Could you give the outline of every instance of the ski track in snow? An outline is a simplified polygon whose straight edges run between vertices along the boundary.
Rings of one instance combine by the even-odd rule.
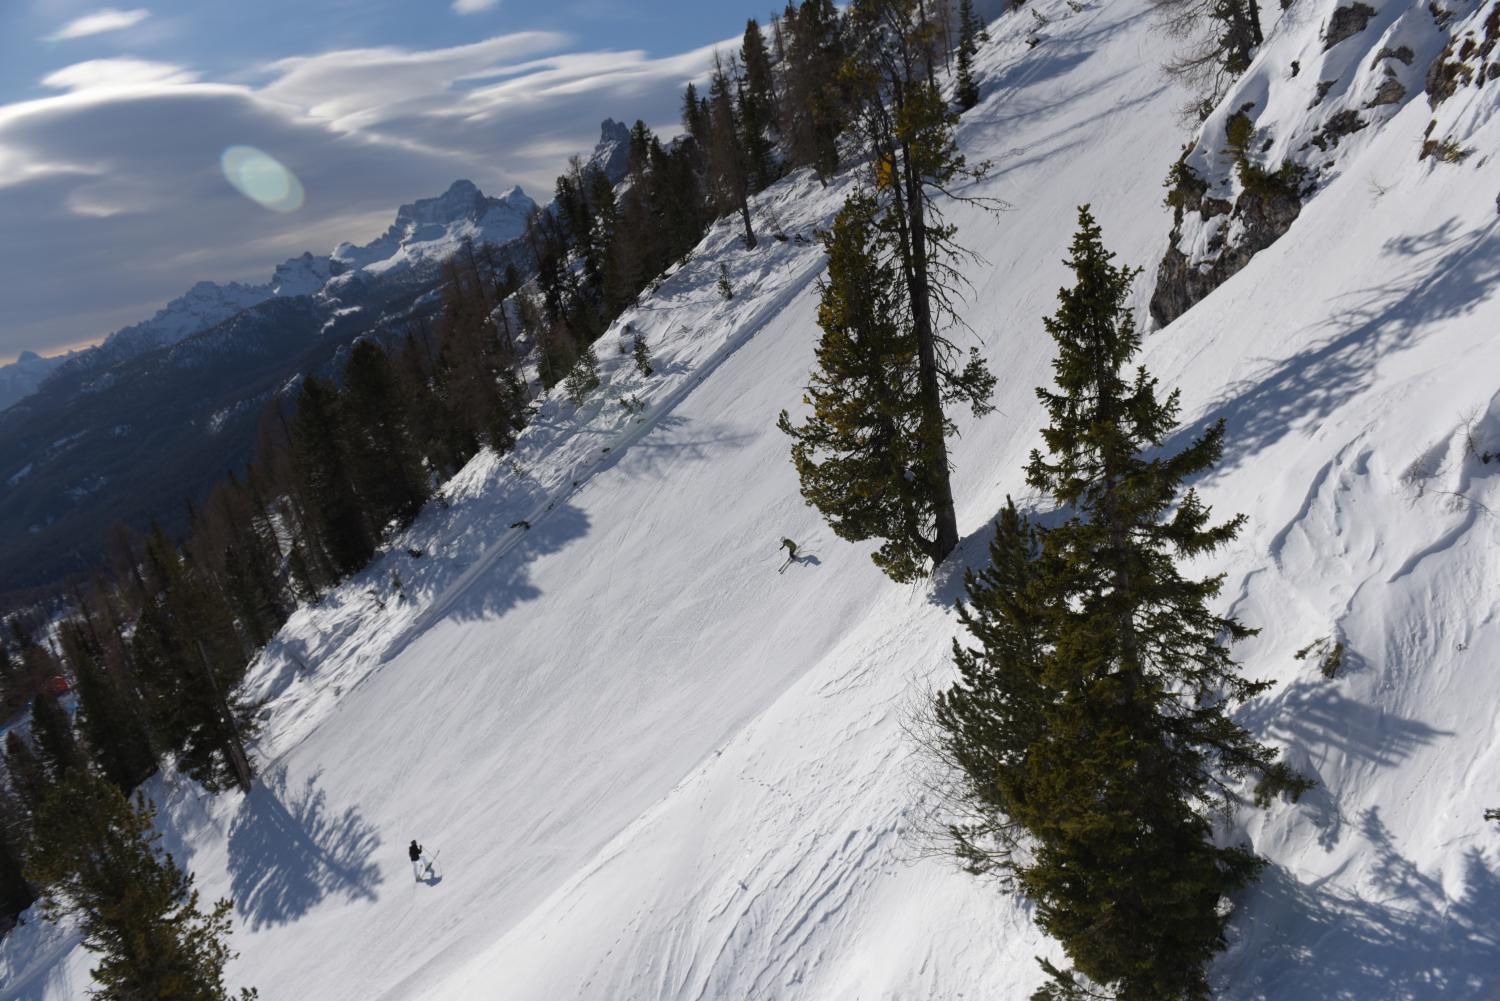
[[[197,874],[205,899],[233,893],[237,914],[232,982],[258,985],[264,1001],[1007,999],[1021,1001],[1041,980],[1034,956],[1059,954],[1034,928],[1027,905],[933,857],[941,785],[907,734],[930,690],[947,682],[963,566],[979,566],[1005,496],[1037,509],[1020,472],[1044,419],[1031,390],[1049,378],[1053,347],[1044,334],[1079,202],[1092,201],[1110,247],[1131,265],[1158,261],[1171,224],[1158,187],[1184,140],[1158,67],[1170,52],[1141,0],[1037,0],[995,22],[979,67],[986,97],[959,128],[964,150],[995,169],[974,191],[1010,203],[998,217],[953,205],[962,240],[981,254],[966,315],[998,377],[995,414],[956,414],[955,484],[964,539],[951,565],[925,586],[895,587],[803,505],[774,416],[799,403],[811,362],[821,247],[772,237],[827,227],[850,182],[821,189],[804,170],[754,199],[761,247],[745,251],[731,219],[716,224],[692,258],[599,341],[603,388],[580,408],[549,396],[510,457],[478,456],[372,568],[293,617],[252,670],[251,694],[266,701],[262,780],[251,796],[204,797],[184,780],[156,780],[168,848]],[[1241,899],[1213,979],[1225,1001],[1500,999],[1500,834],[1479,815],[1500,800],[1500,679],[1487,652],[1500,644],[1500,463],[1479,463],[1468,443],[1500,452],[1499,240],[1491,167],[1416,161],[1427,110],[1419,100],[1346,141],[1336,173],[1306,206],[1290,233],[1176,323],[1147,337],[1143,361],[1184,399],[1181,442],[1221,416],[1228,425],[1224,462],[1196,486],[1217,511],[1250,516],[1242,537],[1193,571],[1226,574],[1225,606],[1262,633],[1236,650],[1250,675],[1274,682],[1240,717],[1321,784],[1299,804],[1236,812],[1225,830],[1270,858],[1264,879]],[[31,923],[0,945],[0,984],[21,1001],[57,1001],[82,994],[89,964],[72,931]],[[1345,643],[1344,668],[1331,680],[1292,652],[1321,637]],[[402,846],[413,836],[443,855],[441,880],[415,883]],[[1316,33],[1337,0],[1300,0],[1277,31]],[[627,322],[647,338],[658,375],[642,379],[625,352]],[[817,559],[776,574],[784,534]],[[1500,149],[1496,124],[1476,117],[1471,146]],[[713,291],[722,260],[737,294],[725,303]],[[630,394],[649,403],[639,422],[616,402]],[[1335,46],[1323,68],[1359,62]],[[1266,52],[1300,51],[1273,31]],[[1149,272],[1133,293],[1144,315]]]

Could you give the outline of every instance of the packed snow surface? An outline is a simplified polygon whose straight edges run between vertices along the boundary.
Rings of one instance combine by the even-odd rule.
[[[931,688],[948,681],[961,567],[982,564],[992,520],[1008,494],[1035,508],[1020,471],[1044,420],[1031,390],[1049,379],[1053,348],[1039,321],[1052,309],[1078,202],[1092,202],[1110,246],[1133,265],[1158,260],[1171,223],[1159,185],[1182,145],[1177,94],[1159,75],[1167,50],[1142,1],[1033,3],[995,23],[982,62],[985,98],[959,129],[966,152],[995,166],[973,193],[1005,199],[1005,213],[951,206],[962,240],[981,254],[966,316],[999,378],[995,412],[978,421],[961,414],[953,458],[963,544],[949,566],[922,586],[894,586],[802,504],[776,414],[798,409],[812,358],[820,248],[799,238],[828,223],[847,188],[796,174],[754,200],[762,246],[746,252],[729,221],[600,343],[604,387],[581,408],[549,398],[511,457],[477,457],[380,562],[290,622],[252,670],[252,694],[267,701],[260,784],[250,796],[205,797],[188,782],[158,781],[169,845],[209,896],[233,895],[238,917],[231,982],[258,986],[264,1001],[652,999],[1023,999],[1041,978],[1033,956],[1056,954],[1021,903],[934,854],[935,777],[907,732]],[[1499,676],[1488,653],[1500,645],[1500,461],[1480,457],[1500,450],[1500,244],[1492,167],[1417,160],[1427,109],[1412,101],[1358,143],[1285,237],[1171,327],[1147,337],[1143,362],[1183,399],[1184,437],[1220,416],[1229,424],[1224,462],[1197,485],[1218,511],[1250,518],[1233,548],[1193,569],[1226,573],[1225,607],[1263,632],[1237,650],[1250,674],[1276,683],[1242,718],[1321,783],[1301,804],[1235,813],[1225,829],[1271,859],[1262,881],[1241,897],[1214,981],[1222,999],[1493,999],[1500,988],[1500,832],[1480,814],[1500,801]],[[90,964],[71,931],[30,923],[0,947],[0,980],[26,1001],[81,997]],[[1332,680],[1293,652],[1321,639],[1345,644],[1343,668]],[[644,380],[614,345],[630,343],[625,324],[646,336],[659,374]],[[404,854],[411,837],[437,852],[437,877],[417,879]],[[778,576],[783,535],[812,555]],[[1500,148],[1487,118],[1467,140],[1479,150]],[[731,302],[714,292],[721,261],[735,286]],[[650,405],[639,422],[617,402],[632,394]]]

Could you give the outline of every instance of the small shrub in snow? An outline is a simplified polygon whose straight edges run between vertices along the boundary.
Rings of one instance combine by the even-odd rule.
[[[1345,643],[1330,636],[1320,638],[1295,652],[1294,657],[1298,660],[1306,660],[1313,657],[1319,661],[1320,673],[1326,679],[1334,679],[1343,665],[1345,650]]]
[[[568,398],[576,406],[581,405],[591,391],[599,387],[600,381],[597,371],[597,358],[593,348],[589,346],[579,357],[565,379],[565,387]]]
[[[717,285],[717,290],[721,298],[726,301],[731,301],[734,297],[734,290],[729,278],[726,265],[722,263],[719,266],[719,275]]]
[[[654,369],[650,362],[646,341],[643,335],[636,333],[633,338],[632,352],[637,370],[644,377],[648,377],[654,374]]]

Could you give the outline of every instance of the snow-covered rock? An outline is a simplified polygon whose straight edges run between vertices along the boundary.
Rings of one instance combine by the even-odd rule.
[[[1301,0],[1282,9],[1252,63],[1203,122],[1170,178],[1176,218],[1151,305],[1157,324],[1170,323],[1290,229],[1305,204],[1342,172],[1343,166],[1409,105],[1434,107],[1456,92],[1454,102],[1438,109],[1413,156],[1465,158],[1468,138],[1496,108],[1493,80],[1500,76],[1500,53],[1492,53],[1500,27],[1492,0],[1463,0],[1426,4],[1403,0]],[[1373,176],[1367,183],[1381,188],[1386,180]]]
[[[600,170],[613,182],[617,183],[627,174],[629,162],[630,132],[629,126],[607,117],[601,124],[601,136],[588,161]]]
[[[419,262],[435,262],[452,255],[466,239],[476,244],[503,245],[523,235],[527,218],[537,209],[536,203],[517,185],[498,198],[487,197],[469,180],[457,180],[441,195],[401,206],[394,221],[384,234],[364,246],[342,243],[333,251],[332,258],[341,264],[376,275],[384,275]]]
[[[0,412],[35,391],[45,378],[67,359],[72,353],[43,357],[31,351],[24,351],[11,363],[0,367]]]

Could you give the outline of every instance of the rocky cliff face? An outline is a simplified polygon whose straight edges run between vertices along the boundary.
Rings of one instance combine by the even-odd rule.
[[[1500,0],[1451,3],[1392,0],[1379,4],[1342,0],[1300,1],[1282,11],[1251,67],[1205,119],[1169,179],[1168,203],[1175,211],[1169,242],[1158,269],[1149,311],[1158,325],[1168,324],[1246,266],[1254,256],[1292,229],[1304,203],[1341,172],[1344,161],[1426,91],[1428,103],[1437,110],[1420,155],[1451,164],[1465,159],[1464,139],[1486,120],[1494,103],[1477,92],[1500,74],[1495,48],[1500,38]]]

